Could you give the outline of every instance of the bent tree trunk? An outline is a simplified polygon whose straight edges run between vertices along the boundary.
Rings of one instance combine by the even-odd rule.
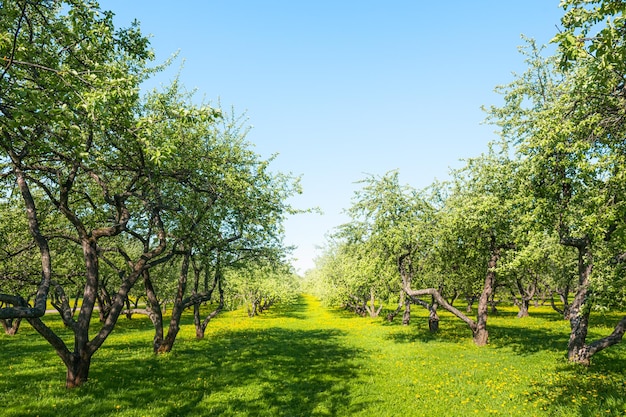
[[[478,324],[447,302],[437,289],[431,288],[415,290],[410,287],[413,272],[411,262],[410,254],[406,253],[398,257],[398,269],[401,275],[403,289],[409,297],[411,299],[417,301],[421,296],[430,295],[434,301],[432,302],[437,302],[440,306],[448,311],[466,323],[471,330],[473,334],[476,334]],[[407,306],[410,304],[408,301]]]
[[[38,318],[29,318],[28,321],[34,329],[48,341],[66,366],[66,388],[72,388],[80,386],[87,381],[90,367],[90,363],[93,352],[78,348],[83,348],[86,346],[76,346],[76,351],[72,352],[68,349],[63,340],[58,336]]]
[[[616,326],[613,332],[608,336],[588,344],[583,343],[581,347],[576,350],[574,356],[569,356],[569,360],[585,365],[589,365],[592,356],[604,349],[619,343],[622,341],[626,328],[626,316],[624,316]]]
[[[433,288],[422,289],[418,290],[414,290],[407,288],[405,290],[409,296],[415,300],[419,297],[428,295],[433,297],[441,307],[448,311],[460,319],[467,324],[474,334],[476,333],[477,325],[473,320],[465,315],[457,309],[448,303],[443,296],[439,293],[437,289]]]

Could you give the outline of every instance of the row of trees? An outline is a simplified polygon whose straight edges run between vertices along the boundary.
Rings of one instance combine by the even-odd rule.
[[[626,327],[625,316],[610,335],[591,342],[587,340],[589,317],[593,310],[624,307],[626,299],[626,78],[626,29],[623,15],[626,5],[620,1],[562,1],[565,11],[562,30],[555,39],[560,48],[556,56],[548,57],[529,39],[523,49],[529,69],[508,85],[497,88],[504,97],[504,105],[487,109],[488,120],[500,128],[500,137],[483,156],[467,160],[464,167],[451,173],[451,180],[420,190],[400,185],[397,172],[365,179],[348,212],[352,221],[339,227],[310,277],[326,300],[344,304],[363,314],[378,315],[383,301],[400,299],[397,314],[404,306],[406,323],[412,302],[429,309],[431,329],[437,329],[437,307],[445,308],[467,323],[478,346],[488,341],[487,317],[497,289],[501,297],[511,297],[519,307],[519,317],[527,315],[530,301],[540,296],[549,300],[572,324],[567,356],[573,362],[588,363],[594,353],[621,341]],[[459,295],[478,305],[475,319],[453,306]]]
[[[0,235],[0,319],[7,330],[14,333],[21,319],[27,320],[55,350],[67,368],[66,387],[77,387],[87,380],[92,356],[112,332],[121,314],[147,313],[155,327],[154,352],[166,352],[172,349],[184,309],[194,308],[197,336],[202,337],[208,321],[228,303],[249,302],[251,315],[276,301],[294,296],[297,280],[285,261],[288,251],[282,243],[284,217],[295,212],[285,201],[299,191],[299,179],[269,170],[270,160],[262,159],[245,140],[246,131],[238,118],[194,101],[177,80],[160,90],[141,95],[140,84],[162,68],[149,66],[153,57],[147,38],[142,35],[136,23],[125,29],[115,29],[111,12],[102,11],[92,0],[3,0],[0,15],[0,179],[2,183]],[[69,344],[47,325],[43,316],[50,301],[74,336]],[[215,308],[202,317],[200,306],[211,300]],[[172,308],[166,324],[162,302],[169,301]],[[102,324],[93,327],[92,318],[97,310]]]

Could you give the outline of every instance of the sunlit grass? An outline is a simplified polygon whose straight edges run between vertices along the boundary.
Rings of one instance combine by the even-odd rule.
[[[0,336],[0,398],[3,416],[98,416],[102,415],[131,416],[370,416],[467,416],[471,415],[534,416],[626,416],[626,350],[620,345],[600,353],[589,369],[567,364],[564,358],[569,326],[547,307],[533,308],[529,318],[515,319],[515,308],[501,307],[498,314],[489,318],[490,344],[483,348],[474,347],[467,326],[443,312],[441,316],[441,331],[435,335],[428,333],[425,312],[415,310],[411,325],[388,324],[379,319],[360,318],[342,311],[323,309],[313,297],[301,297],[296,305],[277,307],[258,318],[250,319],[241,311],[228,312],[211,321],[204,340],[197,341],[190,317],[186,317],[172,354],[157,357],[152,354],[151,343],[153,333],[149,320],[139,317],[129,320],[121,318],[117,329],[94,358],[89,382],[83,388],[67,391],[64,387],[64,368],[49,346],[25,324],[16,337]],[[594,334],[606,334],[609,328],[599,317],[595,322]],[[62,325],[54,316],[45,320],[62,331]],[[610,316],[608,322],[614,324],[616,316]]]

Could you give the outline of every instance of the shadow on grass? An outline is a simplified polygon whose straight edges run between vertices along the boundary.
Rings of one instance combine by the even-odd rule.
[[[542,351],[566,351],[568,334],[551,327],[530,327],[509,314],[504,317],[500,314],[497,321],[492,317],[487,326],[489,333],[489,345],[493,347],[511,349],[516,353],[522,355],[532,354]],[[452,343],[462,343],[472,340],[473,334],[468,325],[457,319],[450,317],[441,320],[439,331],[433,334],[429,331],[427,318],[420,318],[411,321],[409,328],[402,326],[407,330],[390,333],[388,338],[399,343],[409,343],[413,342],[428,343],[434,341]],[[390,326],[402,327],[399,323]],[[506,325],[509,321],[512,325]]]
[[[519,355],[530,355],[540,352],[551,352],[561,354],[565,358],[569,336],[569,323],[557,314],[537,313],[528,318],[517,319],[512,312],[502,312],[495,315],[491,315],[488,321],[489,347],[508,349]],[[461,343],[472,339],[472,333],[468,326],[460,320],[447,316],[440,321],[440,331],[432,334],[428,329],[427,317],[419,317],[413,318],[409,327],[402,326],[399,320],[384,325],[405,329],[407,330],[390,333],[387,338],[398,343],[407,343],[416,342],[427,343],[435,341],[453,343]],[[613,329],[598,330],[599,326],[610,324],[618,321],[624,314],[619,312],[604,315],[592,314],[590,320],[590,332],[587,342],[591,342],[597,338],[606,336]],[[623,357],[623,353],[615,355],[607,352],[618,352],[625,347],[618,346],[610,348],[599,353],[592,361],[605,361],[612,357],[619,361]]]
[[[272,307],[270,311],[274,314],[281,317],[303,320],[307,318],[307,304],[302,295],[300,295],[297,300],[291,303],[278,304],[278,305]]]
[[[516,354],[523,355],[534,354],[541,351],[562,352],[565,354],[567,347],[568,335],[564,333],[552,330],[549,328],[534,328],[513,326],[509,326],[498,324],[488,324],[489,336],[489,344],[494,347],[512,349]]]
[[[535,390],[529,393],[530,397],[540,398],[539,403],[543,403],[542,409],[550,415],[573,415],[585,417],[600,416],[624,416],[626,412],[626,374],[623,364],[623,352],[620,360],[618,352],[614,351],[596,359],[591,367],[568,363],[558,365],[555,373],[545,378],[543,382],[535,386]]]
[[[418,316],[412,317],[409,326],[402,325],[401,320],[395,320],[391,323],[385,321],[385,326],[396,328],[398,330],[389,333],[387,337],[388,339],[398,343],[412,343],[416,342],[421,343],[439,342],[460,343],[472,338],[472,333],[469,327],[463,322],[455,318],[447,317],[439,321],[439,331],[434,333],[429,331],[427,317]]]
[[[0,394],[6,415],[73,416],[118,414],[132,416],[218,416],[276,416],[349,415],[362,409],[367,404],[360,404],[358,409],[350,404],[349,381],[358,375],[352,360],[360,353],[341,342],[346,333],[336,329],[296,330],[274,327],[262,330],[223,331],[209,340],[178,341],[173,353],[157,357],[152,354],[149,344],[130,338],[126,342],[106,345],[94,357],[89,382],[79,389],[68,391],[62,388],[62,378],[44,384],[51,376],[50,371],[31,367],[27,373],[11,373],[11,380],[0,381],[0,391],[14,387],[14,396]],[[15,355],[31,342],[25,339],[20,343],[16,338],[11,347]],[[123,333],[136,331],[126,329],[126,323],[118,329]],[[53,374],[65,371],[60,364]],[[303,311],[296,307],[293,314]],[[139,320],[130,327],[140,326]],[[56,360],[48,355],[48,362]],[[0,357],[12,354],[6,351]]]

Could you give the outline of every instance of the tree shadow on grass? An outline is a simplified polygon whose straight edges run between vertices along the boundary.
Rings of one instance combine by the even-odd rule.
[[[411,343],[416,342],[421,343],[440,342],[459,343],[472,339],[472,333],[469,327],[463,322],[455,318],[447,317],[439,322],[439,331],[434,333],[429,330],[427,317],[412,317],[410,324],[407,326],[401,324],[401,320],[396,320],[392,323],[385,322],[385,326],[392,327],[397,331],[390,332],[387,338],[398,343]]]
[[[547,328],[534,328],[502,325],[498,324],[488,324],[489,336],[489,345],[493,347],[510,349],[519,355],[527,355],[534,354],[541,351],[560,352],[565,354],[567,346],[568,337],[565,333]]]
[[[214,358],[203,371],[211,375],[219,374],[219,386],[236,386],[249,395],[231,399],[226,403],[209,398],[205,401],[217,416],[231,414],[257,416],[266,415],[328,415],[349,414],[349,381],[356,376],[356,370],[350,363],[358,354],[357,350],[343,346],[339,340],[346,334],[338,330],[288,330],[281,328],[272,328],[264,330],[250,330],[225,333],[220,335],[220,340],[211,344],[209,357]],[[187,345],[179,351],[179,355],[193,356],[197,346]]]
[[[307,318],[307,312],[308,306],[306,301],[301,294],[296,301],[289,303],[284,303],[273,306],[270,311],[271,312],[281,317],[303,320]]]
[[[561,322],[565,321],[564,316],[555,311],[553,312],[537,311],[533,311],[533,310],[532,306],[529,310],[529,316],[533,318],[538,318],[546,321],[553,322]]]
[[[529,397],[540,403],[547,415],[573,415],[585,417],[606,416],[623,416],[626,411],[626,371],[623,366],[623,351],[620,358],[619,352],[614,351],[610,354],[604,355],[589,367],[563,362],[553,374],[544,377],[543,382],[534,386],[534,390],[529,393]]]
[[[492,320],[487,326],[489,333],[489,345],[493,347],[511,349],[516,353],[522,355],[534,354],[540,351],[565,351],[567,343],[567,334],[560,331],[547,328],[529,328],[522,324],[506,326],[501,319],[497,324]],[[432,342],[463,343],[472,340],[473,334],[469,327],[463,322],[453,318],[448,317],[440,322],[439,331],[435,333],[429,332],[427,319],[413,320],[409,327],[402,327],[406,330],[390,333],[388,338],[399,343],[409,343],[413,342],[426,343]]]
[[[11,385],[17,387],[29,386],[30,393],[21,392],[21,397],[10,398],[0,395],[5,406],[6,415],[74,416],[118,414],[132,416],[230,416],[323,416],[350,415],[362,409],[367,404],[351,405],[349,381],[357,376],[357,369],[354,363],[359,351],[341,343],[345,333],[335,329],[295,330],[275,327],[262,330],[237,330],[221,332],[209,340],[179,340],[172,353],[161,356],[154,356],[148,343],[130,338],[124,343],[107,344],[94,356],[89,382],[81,388],[69,391],[62,388],[62,379],[57,379],[47,385],[42,383],[43,370],[39,375],[25,374],[12,375]],[[46,396],[48,401],[37,401]],[[58,371],[65,372],[60,364]]]
[[[508,349],[519,355],[530,355],[540,352],[554,352],[566,355],[569,336],[569,323],[561,318],[553,321],[534,315],[529,318],[518,319],[508,314],[507,318],[502,315],[497,316],[498,320],[492,315],[487,326],[489,333],[489,347]],[[431,333],[428,329],[427,319],[420,317],[416,320],[412,320],[409,327],[401,326],[400,322],[386,325],[404,329],[389,334],[388,339],[401,343],[409,343],[413,342],[428,343],[433,341],[455,343],[465,342],[472,339],[472,333],[468,326],[459,320],[449,317],[441,320],[439,333]],[[605,324],[612,319],[616,322],[621,313],[604,316],[597,315],[590,320],[590,333],[588,338],[589,342],[609,334],[611,330],[603,330],[604,333],[598,334],[595,326]],[[597,354],[598,358],[605,356],[608,351],[619,351],[619,347],[613,347]],[[624,355],[622,352],[621,358],[622,362]]]

